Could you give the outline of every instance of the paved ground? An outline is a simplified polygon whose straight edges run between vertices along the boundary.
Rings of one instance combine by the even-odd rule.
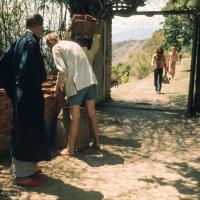
[[[100,152],[93,149],[88,149],[79,153],[76,157],[57,156],[50,162],[43,162],[39,164],[45,168],[44,174],[40,176],[44,181],[44,186],[36,188],[22,188],[12,186],[9,171],[9,162],[8,158],[1,159],[0,172],[0,186],[2,191],[16,191],[19,197],[10,196],[5,198],[10,199],[52,200],[54,199],[71,200],[200,200],[200,131],[198,119],[186,118],[184,110],[179,110],[180,106],[175,101],[165,100],[164,105],[177,105],[178,110],[166,111],[160,111],[157,109],[138,109],[135,103],[135,99],[129,99],[128,103],[125,95],[124,99],[117,98],[122,102],[117,102],[111,105],[103,105],[98,108],[98,114],[100,122],[102,150]],[[154,91],[150,91],[151,86],[149,82],[149,93],[156,95],[155,102],[150,94],[149,97],[149,105],[154,103],[158,106],[162,105],[163,100],[156,104],[156,99],[167,97],[167,94],[157,95]],[[142,85],[135,82],[132,86],[130,93],[138,95],[137,91],[142,91],[134,85]],[[143,102],[140,98],[140,106],[145,104],[146,101],[144,97]],[[122,90],[120,85],[118,89],[120,96]],[[177,83],[179,79],[177,76]],[[3,199],[1,195],[0,199]]]

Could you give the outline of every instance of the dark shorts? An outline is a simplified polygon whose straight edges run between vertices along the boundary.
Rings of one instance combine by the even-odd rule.
[[[88,87],[78,91],[77,94],[72,96],[68,98],[68,101],[69,105],[81,105],[84,101],[91,100],[95,100],[96,94],[96,85],[94,85],[96,84],[92,85]]]

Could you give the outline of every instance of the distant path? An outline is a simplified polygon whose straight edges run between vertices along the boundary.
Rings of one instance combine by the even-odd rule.
[[[185,58],[181,60],[181,65],[177,65],[175,79],[171,81],[170,80],[170,84],[163,84],[162,93],[163,94],[157,94],[154,89],[153,82],[153,73],[152,73],[145,78],[141,80],[133,80],[125,84],[114,87],[111,90],[112,97],[114,100],[125,101],[129,101],[137,103],[144,103],[158,105],[175,107],[180,108],[186,107],[188,91],[189,81],[190,58]]]

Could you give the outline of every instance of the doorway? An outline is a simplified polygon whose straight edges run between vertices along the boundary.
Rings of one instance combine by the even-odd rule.
[[[159,46],[158,43],[156,44],[156,37],[160,37],[162,35],[162,31],[156,30],[150,37],[146,39],[135,40],[127,37],[127,41],[115,42],[113,45],[113,54],[112,73],[112,82],[111,95],[114,100],[126,103],[131,103],[135,106],[155,108],[171,109],[176,110],[183,110],[189,113],[191,113],[193,109],[191,105],[191,77],[195,76],[192,70],[195,64],[191,65],[192,61],[192,57],[193,53],[191,49],[184,49],[180,52],[178,52],[178,56],[176,66],[176,76],[171,80],[169,84],[163,84],[161,94],[158,95],[154,90],[153,70],[150,68],[151,62],[151,58],[153,54],[153,50],[147,51],[150,44],[154,43]],[[133,14],[137,17],[143,15],[152,16],[148,18],[150,23],[152,22],[153,16],[161,16],[184,15],[193,14],[194,19],[194,12],[184,10],[182,11],[160,11],[162,10],[151,11],[140,11]],[[121,80],[116,83],[113,79],[115,79],[117,69],[120,72],[116,75],[121,76]],[[128,74],[130,79],[127,82],[122,80],[128,78],[122,76]],[[165,56],[168,57],[170,50],[165,51]],[[194,42],[190,44],[194,44],[196,39],[194,38],[189,38]],[[130,68],[130,70],[127,74],[127,68]],[[168,70],[168,72],[168,78],[170,75]],[[141,29],[142,23],[141,22],[140,27]],[[132,22],[132,23],[134,27],[134,22]],[[138,66],[138,69],[135,68]],[[138,74],[136,73],[138,70]]]

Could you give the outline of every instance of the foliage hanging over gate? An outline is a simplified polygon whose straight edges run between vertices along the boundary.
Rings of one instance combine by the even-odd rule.
[[[187,50],[190,50],[192,42],[194,26],[194,16],[187,14],[189,15],[171,15],[167,17],[166,18],[163,24],[163,31],[165,40],[164,41],[163,46],[167,49],[168,49],[172,46],[176,46],[179,52],[183,47],[187,48]],[[180,0],[179,3],[171,4],[168,3],[165,8],[165,10],[195,10],[197,7],[197,1],[195,0]]]

